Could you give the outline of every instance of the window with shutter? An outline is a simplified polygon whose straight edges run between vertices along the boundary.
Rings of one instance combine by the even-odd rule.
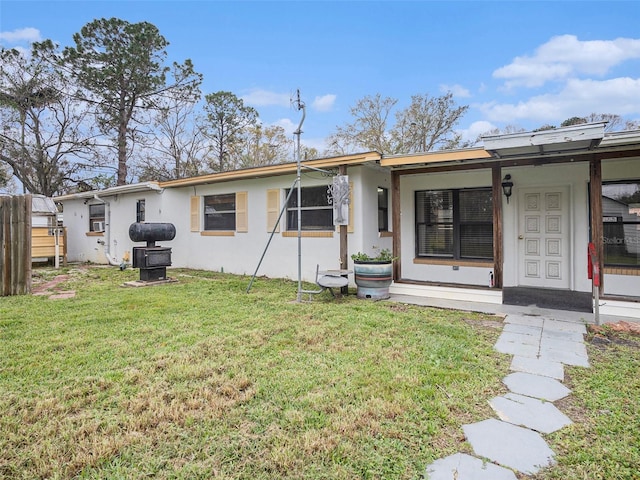
[[[236,231],[236,193],[230,193],[232,194],[210,195],[204,197],[204,231]]]

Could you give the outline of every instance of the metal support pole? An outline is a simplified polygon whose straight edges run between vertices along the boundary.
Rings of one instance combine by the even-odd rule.
[[[298,127],[294,134],[296,137],[296,141],[297,179],[297,237],[298,265],[297,267],[298,273],[297,303],[301,302],[302,298],[302,268],[301,229],[301,163],[300,138],[302,131],[302,127],[306,114],[305,105],[300,99],[300,93],[297,91],[296,107],[300,110],[302,110],[302,117]]]
[[[599,290],[600,290],[599,286],[593,286],[594,296],[594,320],[596,325],[599,326],[600,324],[599,303]]]

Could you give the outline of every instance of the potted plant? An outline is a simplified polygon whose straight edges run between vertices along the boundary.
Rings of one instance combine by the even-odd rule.
[[[393,277],[392,270],[393,262],[395,259],[389,249],[382,249],[377,256],[371,256],[362,252],[358,252],[350,256],[354,263],[354,272],[355,282],[357,286],[357,297],[365,299],[385,299],[389,298],[389,287],[392,282]]]

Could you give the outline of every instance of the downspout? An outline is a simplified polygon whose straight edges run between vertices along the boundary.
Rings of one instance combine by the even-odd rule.
[[[94,194],[94,199],[104,204],[106,208],[105,217],[106,215],[105,228],[105,232],[106,240],[104,244],[104,252],[105,256],[108,261],[109,265],[116,266],[120,266],[120,264],[113,258],[110,253],[110,231],[111,215],[110,202],[107,201],[101,198],[96,194]]]

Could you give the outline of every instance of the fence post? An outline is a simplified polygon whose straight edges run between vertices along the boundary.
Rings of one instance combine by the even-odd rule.
[[[31,292],[31,278],[32,274],[31,265],[31,230],[32,198],[31,195],[0,197],[0,296],[27,294]]]

